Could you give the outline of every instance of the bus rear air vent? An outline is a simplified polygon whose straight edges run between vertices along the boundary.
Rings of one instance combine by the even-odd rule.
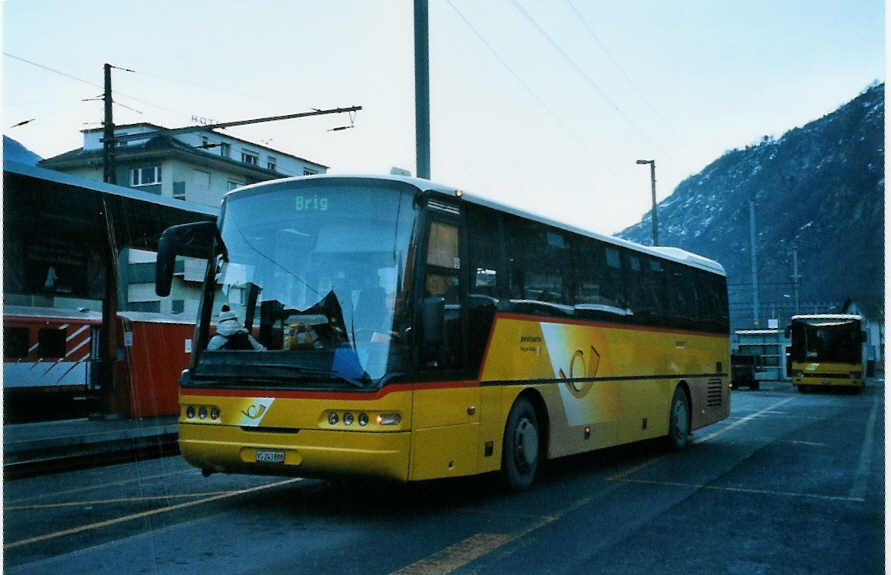
[[[460,215],[461,212],[459,207],[449,204],[435,200],[428,200],[427,204],[429,208],[442,212],[448,213],[454,215]]]

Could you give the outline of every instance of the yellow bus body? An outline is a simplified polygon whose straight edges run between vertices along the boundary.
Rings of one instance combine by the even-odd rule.
[[[793,382],[796,386],[835,387],[857,388],[863,386],[862,367],[860,363],[826,362],[797,362],[793,361],[791,366],[793,377]]]
[[[504,314],[496,316],[478,380],[392,384],[374,392],[318,392],[182,388],[180,393],[179,446],[188,462],[207,471],[304,476],[365,475],[408,481],[471,475],[501,469],[504,428],[511,407],[520,394],[527,394],[540,411],[539,426],[546,441],[548,459],[668,435],[670,401],[677,386],[683,386],[690,403],[690,430],[727,418],[730,407],[729,378],[729,335]],[[220,410],[216,419],[185,416],[188,407]],[[258,452],[283,452],[284,461],[258,463]],[[399,425],[380,426],[377,415],[399,414]],[[369,417],[367,426],[357,424],[360,413]],[[354,417],[351,426],[343,423],[347,412]],[[337,413],[337,423],[329,422],[330,413]]]

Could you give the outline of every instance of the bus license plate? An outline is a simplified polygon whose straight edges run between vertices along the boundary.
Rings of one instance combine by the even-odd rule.
[[[285,451],[256,451],[256,463],[284,463],[285,459]]]

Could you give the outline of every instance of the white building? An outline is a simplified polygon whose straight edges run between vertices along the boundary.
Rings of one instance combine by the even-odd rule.
[[[225,193],[237,187],[261,181],[293,176],[302,176],[326,173],[328,166],[209,129],[170,130],[149,122],[115,126],[116,144],[114,158],[116,184],[168,197],[218,207]],[[195,314],[206,262],[186,259],[177,263],[177,276],[170,296],[162,300],[154,294],[154,275],[155,253],[125,249],[119,254],[119,282],[118,305],[121,310]],[[104,169],[103,128],[83,130],[84,147],[41,161],[40,166],[99,181],[103,180]]]

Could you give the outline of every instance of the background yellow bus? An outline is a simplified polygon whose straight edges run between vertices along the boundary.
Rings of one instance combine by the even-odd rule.
[[[799,391],[805,392],[813,387],[842,387],[858,392],[862,390],[864,372],[862,346],[864,340],[860,315],[838,314],[793,315],[788,329],[791,340],[791,376]]]
[[[729,415],[729,323],[725,274],[719,263],[676,249],[645,247],[553,222],[424,180],[401,177],[313,176],[252,185],[227,194],[218,226],[197,224],[167,229],[159,245],[157,291],[168,293],[174,253],[203,254],[209,261],[190,367],[181,377],[179,439],[182,456],[206,473],[225,472],[314,476],[363,475],[410,481],[501,471],[510,488],[529,487],[542,460],[662,436],[675,448],[685,447],[690,431]]]

